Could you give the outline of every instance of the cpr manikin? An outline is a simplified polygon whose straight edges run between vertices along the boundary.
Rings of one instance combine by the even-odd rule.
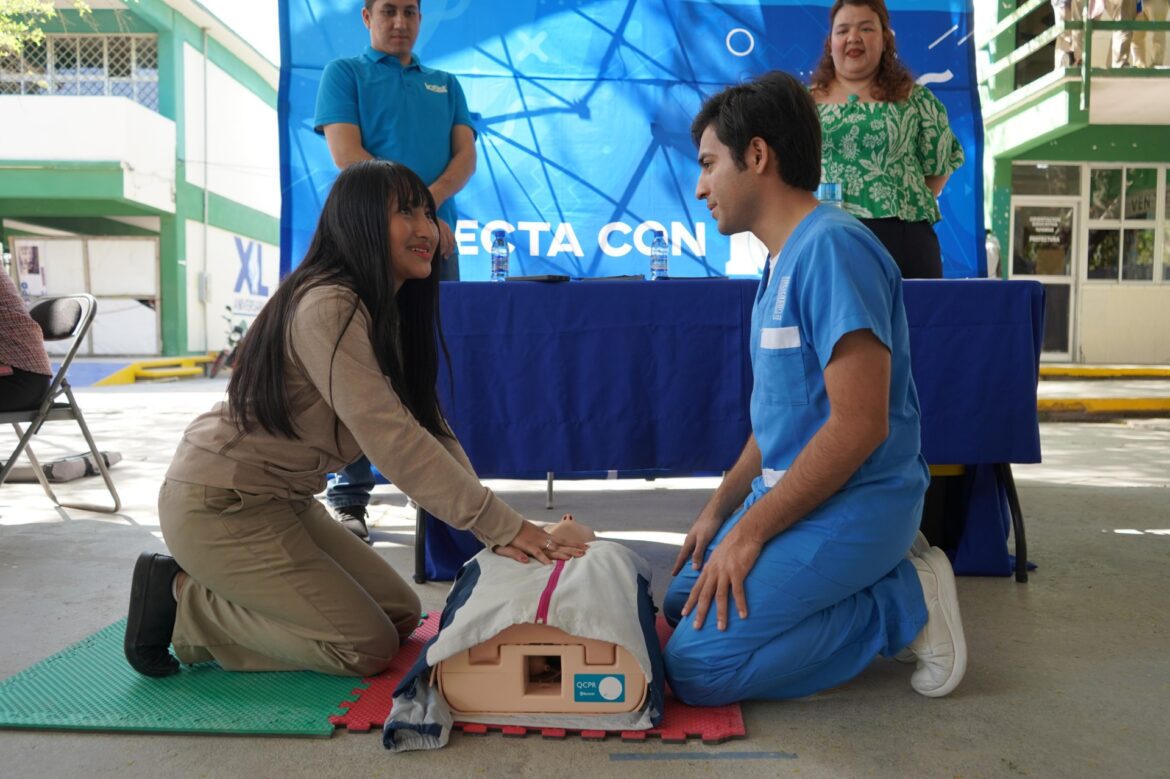
[[[659,722],[663,706],[663,673],[650,592],[650,568],[646,561],[622,544],[598,539],[592,529],[568,516],[546,530],[556,541],[589,545],[584,556],[546,566],[526,564],[484,550],[463,567],[448,597],[438,634],[395,693],[393,709],[384,729],[384,745],[395,751],[443,746],[453,721],[584,729],[647,729]]]

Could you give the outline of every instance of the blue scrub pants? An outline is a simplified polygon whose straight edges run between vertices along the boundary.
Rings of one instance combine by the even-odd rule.
[[[918,635],[927,618],[922,588],[912,563],[905,557],[917,530],[921,508],[895,515],[874,510],[877,506],[906,505],[905,487],[870,486],[863,501],[839,494],[766,544],[745,582],[749,618],[741,620],[730,597],[727,630],[718,631],[713,604],[702,629],[693,628],[694,612],[680,623],[680,612],[701,573],[688,564],[672,582],[663,603],[666,620],[677,627],[665,649],[666,677],[676,697],[690,705],[714,706],[747,699],[784,699],[801,697],[843,684],[861,672],[877,655],[895,655]],[[765,494],[758,485],[743,505],[725,524],[707,552],[707,558],[753,503]]]
[[[375,481],[370,461],[363,455],[356,461],[340,471],[330,476],[326,492],[326,503],[331,509],[336,510],[344,507],[359,506],[363,507],[368,506]]]

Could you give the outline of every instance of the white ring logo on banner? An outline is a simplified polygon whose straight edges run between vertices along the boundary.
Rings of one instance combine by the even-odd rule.
[[[725,42],[728,51],[735,56],[739,57],[743,57],[751,54],[755,46],[754,36],[746,28],[733,28],[727,35]],[[732,37],[739,33],[746,37],[748,41],[748,47],[744,50],[738,50],[732,47]]]

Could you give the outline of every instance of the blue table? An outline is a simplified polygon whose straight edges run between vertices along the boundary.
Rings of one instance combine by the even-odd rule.
[[[444,284],[442,288],[442,326],[453,361],[454,393],[441,367],[440,394],[452,426],[481,477],[543,477],[545,473],[648,470],[719,472],[731,466],[748,437],[751,372],[746,335],[756,282],[713,280],[665,282],[597,281],[550,284],[530,282]]]
[[[481,477],[542,478],[549,471],[562,475],[611,470],[686,473],[724,471],[733,464],[748,437],[751,372],[747,341],[756,280],[709,280],[635,281],[444,283],[441,290],[442,326],[452,358],[453,386],[440,369],[441,398],[453,428]],[[920,397],[924,456],[930,463],[995,466],[994,485],[1016,510],[1009,464],[1040,461],[1036,390],[1043,321],[1043,287],[1036,282],[966,281],[905,281],[914,375]],[[416,578],[448,578],[476,546],[473,538],[432,520],[420,526]],[[1023,541],[1022,516],[1017,525],[1017,544]]]

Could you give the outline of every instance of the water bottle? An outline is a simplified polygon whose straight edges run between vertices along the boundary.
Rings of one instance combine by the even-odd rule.
[[[843,199],[841,185],[835,182],[824,182],[819,187],[817,193],[818,199],[823,203],[837,207],[842,207]]]
[[[508,275],[509,255],[509,249],[505,231],[500,229],[492,231],[491,258],[491,281],[496,282],[506,281]]]
[[[669,248],[663,231],[655,230],[653,234],[650,250],[651,264],[650,262],[651,280],[656,280],[669,278],[668,271],[668,264]]]

